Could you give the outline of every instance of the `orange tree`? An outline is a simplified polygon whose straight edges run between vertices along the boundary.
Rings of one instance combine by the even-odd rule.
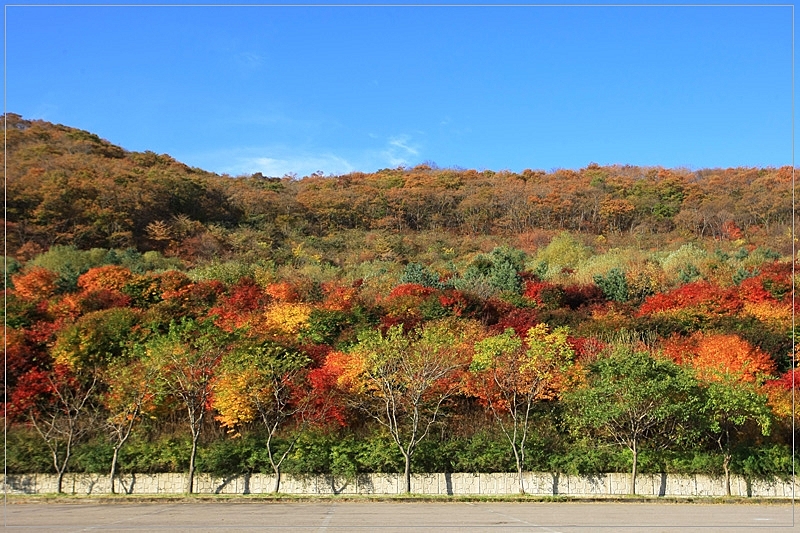
[[[404,459],[405,492],[411,491],[410,470],[412,457],[418,445],[429,433],[431,428],[442,415],[447,401],[458,392],[459,375],[466,368],[468,343],[463,342],[475,330],[468,325],[456,329],[454,321],[430,322],[429,324],[405,334],[401,326],[391,327],[385,334],[378,330],[369,330],[360,334],[358,342],[349,353],[346,362],[338,361],[343,369],[338,381],[353,405],[386,428]]]
[[[572,364],[574,353],[567,340],[568,330],[565,326],[550,331],[546,324],[538,324],[528,330],[524,338],[517,337],[513,329],[507,329],[501,334],[485,338],[475,344],[475,350],[465,385],[466,393],[477,397],[488,407],[511,446],[516,462],[520,493],[524,493],[523,469],[527,440],[531,429],[533,412],[537,404],[555,399],[566,382],[566,374]]]
[[[772,419],[767,394],[758,390],[766,379],[775,373],[775,365],[769,355],[735,335],[697,332],[687,339],[676,336],[671,337],[664,345],[665,353],[678,363],[691,367],[702,390],[705,403],[703,410],[704,425],[722,454],[726,491],[727,496],[731,494],[730,482],[731,464],[734,449],[754,425],[765,436],[771,432]]]
[[[214,395],[213,404],[219,414],[216,418],[233,436],[238,436],[241,426],[254,421],[260,422],[267,431],[266,448],[270,463],[275,475],[274,493],[280,490],[282,464],[293,448],[298,434],[281,452],[277,451],[273,439],[279,431],[292,420],[302,423],[306,422],[313,402],[306,388],[306,371],[311,360],[305,355],[270,341],[261,342],[250,341],[241,343],[223,357],[214,384]]]

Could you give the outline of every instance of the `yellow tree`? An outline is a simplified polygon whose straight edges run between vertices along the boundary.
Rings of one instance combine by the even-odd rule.
[[[567,381],[567,373],[573,362],[574,353],[567,340],[568,330],[565,326],[551,330],[544,324],[539,324],[528,331],[524,339],[517,336],[513,329],[507,329],[504,333],[486,338],[475,344],[475,350],[465,388],[467,393],[478,398],[488,407],[511,446],[516,462],[520,494],[525,492],[523,472],[527,440],[531,429],[533,411],[537,404],[555,399]]]
[[[294,420],[302,424],[307,421],[312,399],[305,385],[306,372],[310,359],[304,355],[273,342],[252,342],[242,343],[223,357],[214,384],[213,405],[220,414],[215,418],[235,437],[243,425],[253,422],[261,423],[266,431],[266,450],[275,475],[274,493],[280,490],[281,466],[293,448],[297,437],[281,450],[276,449],[274,438],[285,425]]]
[[[402,326],[393,326],[385,334],[378,331],[368,331],[361,334],[358,342],[349,353],[348,370],[340,376],[339,383],[350,397],[351,403],[387,429],[404,459],[405,492],[411,491],[410,471],[411,459],[419,443],[426,438],[435,422],[439,419],[448,400],[457,392],[461,372],[466,368],[468,343],[464,342],[473,328],[467,327],[460,330],[449,321],[429,324],[408,334],[403,333]]]
[[[111,494],[115,493],[115,483],[117,475],[119,452],[129,439],[135,427],[141,420],[143,415],[155,407],[156,389],[155,385],[156,373],[154,368],[145,364],[140,358],[132,361],[119,361],[111,364],[103,371],[103,378],[107,385],[102,397],[103,404],[106,413],[105,428],[111,439],[113,447],[112,461],[109,474]]]

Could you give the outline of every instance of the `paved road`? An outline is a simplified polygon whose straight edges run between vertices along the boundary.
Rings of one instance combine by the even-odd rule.
[[[521,532],[576,533],[599,531],[705,533],[738,531],[747,532],[800,531],[800,523],[793,527],[793,509],[791,504],[685,504],[663,503],[471,503],[327,502],[300,503],[277,502],[101,503],[9,503],[4,509],[4,524],[8,531],[42,532],[129,531],[210,532],[217,531],[258,531],[319,532],[372,531],[388,532],[413,531]]]

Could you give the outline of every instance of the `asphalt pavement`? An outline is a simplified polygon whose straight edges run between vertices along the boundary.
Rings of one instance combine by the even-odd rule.
[[[800,525],[796,526],[792,503],[744,504],[577,502],[522,502],[518,503],[490,502],[257,502],[166,502],[162,503],[94,502],[76,502],[66,503],[8,503],[3,508],[3,522],[6,530],[31,532],[140,531],[198,532],[233,531],[341,532],[350,531],[375,531],[386,532],[419,531],[513,532],[585,533],[590,531],[697,532],[705,533],[738,531],[747,532],[800,531]]]

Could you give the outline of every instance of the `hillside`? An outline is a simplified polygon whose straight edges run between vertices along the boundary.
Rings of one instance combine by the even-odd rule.
[[[657,248],[693,240],[735,240],[741,238],[756,246],[767,244],[784,255],[791,250],[791,168],[677,169],[625,166],[591,166],[579,170],[525,171],[521,173],[433,168],[427,165],[334,176],[313,175],[304,177],[222,176],[187,166],[164,154],[129,152],[88,132],[9,114],[7,138],[8,249],[11,256],[24,260],[57,244],[71,244],[81,249],[104,248],[155,250],[190,261],[247,255],[251,260],[287,260],[293,247],[310,238],[337,241],[336,235],[349,230],[372,232],[384,239],[393,235],[412,237],[419,232],[448,233],[456,243],[463,236],[493,236],[531,251],[563,229],[608,239],[613,244]],[[414,251],[395,249],[390,255],[398,260],[414,260]],[[341,256],[328,259],[341,262]]]
[[[163,154],[127,152],[87,132],[9,115],[7,176],[9,253],[4,312],[9,472],[211,472],[221,475],[260,472],[354,476],[360,472],[405,472],[455,472],[542,471],[584,473],[624,471],[741,474],[752,478],[790,475],[792,462],[796,263],[791,254],[791,169],[687,170],[618,166],[516,173],[434,168],[428,165],[338,176],[229,177],[187,167]]]

